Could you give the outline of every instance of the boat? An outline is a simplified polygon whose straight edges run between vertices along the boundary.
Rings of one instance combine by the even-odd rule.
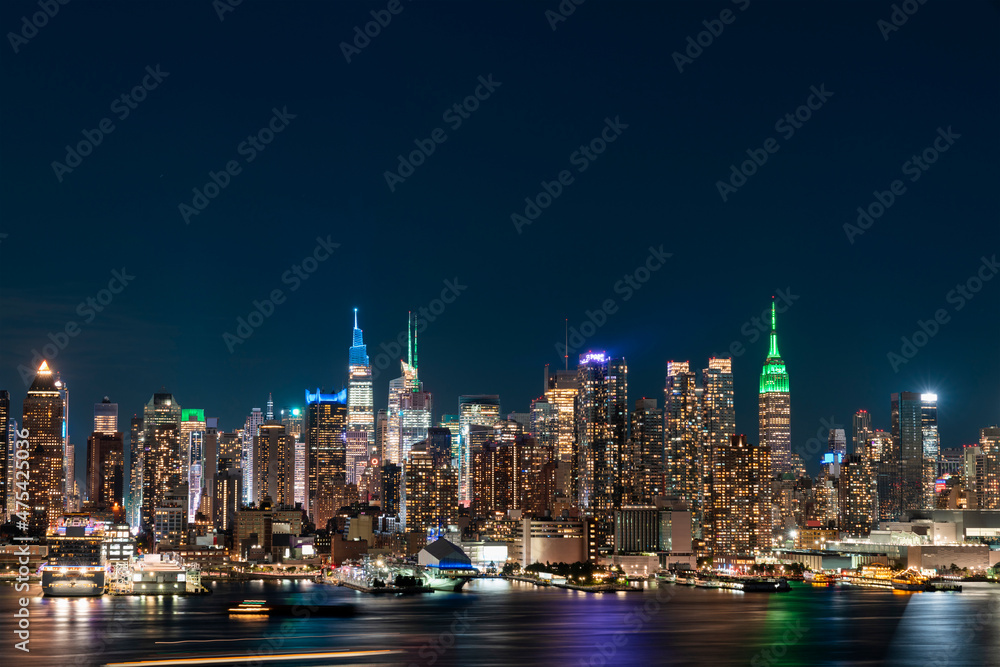
[[[51,597],[100,597],[106,592],[108,568],[102,561],[103,530],[89,514],[73,513],[62,516],[53,530],[47,535],[48,559],[41,567],[41,582],[43,595]]]
[[[891,580],[892,588],[896,590],[916,592],[927,590],[927,584],[926,579],[909,570],[897,574]]]
[[[753,578],[745,579],[743,583],[743,590],[746,592],[784,592],[792,590],[788,581],[783,577],[781,578]]]
[[[810,571],[803,574],[803,578],[805,582],[809,583],[813,586],[820,587],[833,587],[836,583],[836,577],[831,576],[823,573],[815,573]]]
[[[238,605],[227,609],[227,613],[231,615],[248,616],[293,616],[301,618],[318,617],[350,617],[355,615],[354,605],[305,605],[269,604],[264,600],[245,600]]]
[[[669,572],[665,573],[657,573],[655,576],[658,581],[664,583],[676,583],[676,574]]]

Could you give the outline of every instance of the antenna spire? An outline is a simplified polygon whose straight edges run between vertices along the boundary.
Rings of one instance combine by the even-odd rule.
[[[358,309],[354,307],[354,328],[356,329],[358,328],[357,319],[357,315]]]
[[[564,356],[564,362],[565,370],[569,371],[568,370],[568,318],[565,318],[565,333]]]

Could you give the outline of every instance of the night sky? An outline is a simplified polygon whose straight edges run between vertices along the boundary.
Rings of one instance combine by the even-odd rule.
[[[891,391],[938,392],[942,447],[975,442],[980,427],[1000,422],[1000,279],[975,282],[1000,270],[997,193],[999,16],[998,2],[926,2],[895,29],[892,2],[586,2],[557,22],[558,2],[254,2],[247,0],[223,13],[213,2],[69,2],[36,31],[21,20],[41,10],[34,1],[3,2],[0,262],[3,266],[0,379],[18,419],[27,386],[17,369],[68,325],[77,332],[49,363],[68,382],[80,480],[94,403],[106,395],[120,404],[121,428],[161,386],[232,431],[273,392],[276,408],[303,404],[305,388],[342,388],[355,306],[372,359],[406,327],[407,310],[432,307],[441,312],[420,334],[420,374],[439,414],[456,412],[459,393],[499,393],[504,411],[523,411],[542,391],[543,365],[560,366],[565,317],[577,329],[610,298],[615,312],[573,352],[601,349],[629,359],[630,398],[662,397],[666,361],[689,359],[696,370],[740,343],[735,361],[737,430],[757,438],[757,387],[768,343],[750,324],[781,291],[792,303],[779,318],[780,349],[790,371],[793,451],[800,451],[831,420],[849,429],[854,410],[868,408],[876,428],[888,429]],[[244,342],[223,339],[276,289],[283,299]],[[528,225],[511,221],[565,170],[562,192]],[[433,153],[402,180],[384,175],[439,130]],[[938,312],[944,322],[910,360],[902,356],[903,341]],[[114,128],[69,172],[66,151],[102,126]],[[135,277],[98,312],[88,310],[116,271]],[[877,197],[893,203],[860,234],[845,230]],[[293,270],[318,248],[318,238],[337,245],[304,281]],[[625,288],[652,251],[671,254],[638,289]],[[198,201],[192,189],[202,189],[231,162],[234,174],[212,200]],[[767,160],[733,190],[718,186],[752,156]],[[352,43],[373,12],[391,20],[358,49]],[[398,375],[398,362],[375,379],[376,408],[385,407],[388,381]],[[602,134],[614,140],[592,159],[577,151]],[[246,141],[270,123],[280,130],[258,149]],[[436,307],[447,280],[460,286],[452,304]],[[146,81],[145,99],[128,106],[120,97]],[[911,162],[940,138],[934,164]],[[470,113],[451,109],[479,91]],[[807,103],[804,122],[782,120]],[[971,280],[970,298],[951,291]],[[208,203],[196,216],[178,208]],[[891,367],[890,351],[907,361]]]

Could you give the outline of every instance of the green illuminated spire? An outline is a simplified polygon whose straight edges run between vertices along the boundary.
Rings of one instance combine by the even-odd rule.
[[[787,370],[778,350],[776,328],[776,305],[772,296],[771,327],[769,351],[761,373],[760,384],[760,394],[764,393],[789,392],[789,383]]]

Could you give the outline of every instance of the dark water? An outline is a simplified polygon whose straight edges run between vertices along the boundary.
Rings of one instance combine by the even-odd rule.
[[[18,665],[100,665],[142,660],[167,660],[174,664],[198,664],[184,660],[224,656],[271,655],[322,652],[393,651],[383,654],[257,662],[247,658],[236,665],[545,665],[801,665],[884,664],[914,666],[1000,665],[1000,586],[970,584],[963,593],[910,594],[856,589],[797,587],[788,594],[760,594],[666,586],[637,593],[589,594],[494,580],[473,581],[463,592],[398,598],[376,597],[304,581],[218,583],[213,596],[182,598],[125,597],[71,600],[44,598],[32,587],[29,655],[13,649],[18,594],[7,584],[0,586],[3,667]],[[355,603],[359,614],[352,618],[231,618],[225,611],[230,605],[254,597],[273,603]]]

